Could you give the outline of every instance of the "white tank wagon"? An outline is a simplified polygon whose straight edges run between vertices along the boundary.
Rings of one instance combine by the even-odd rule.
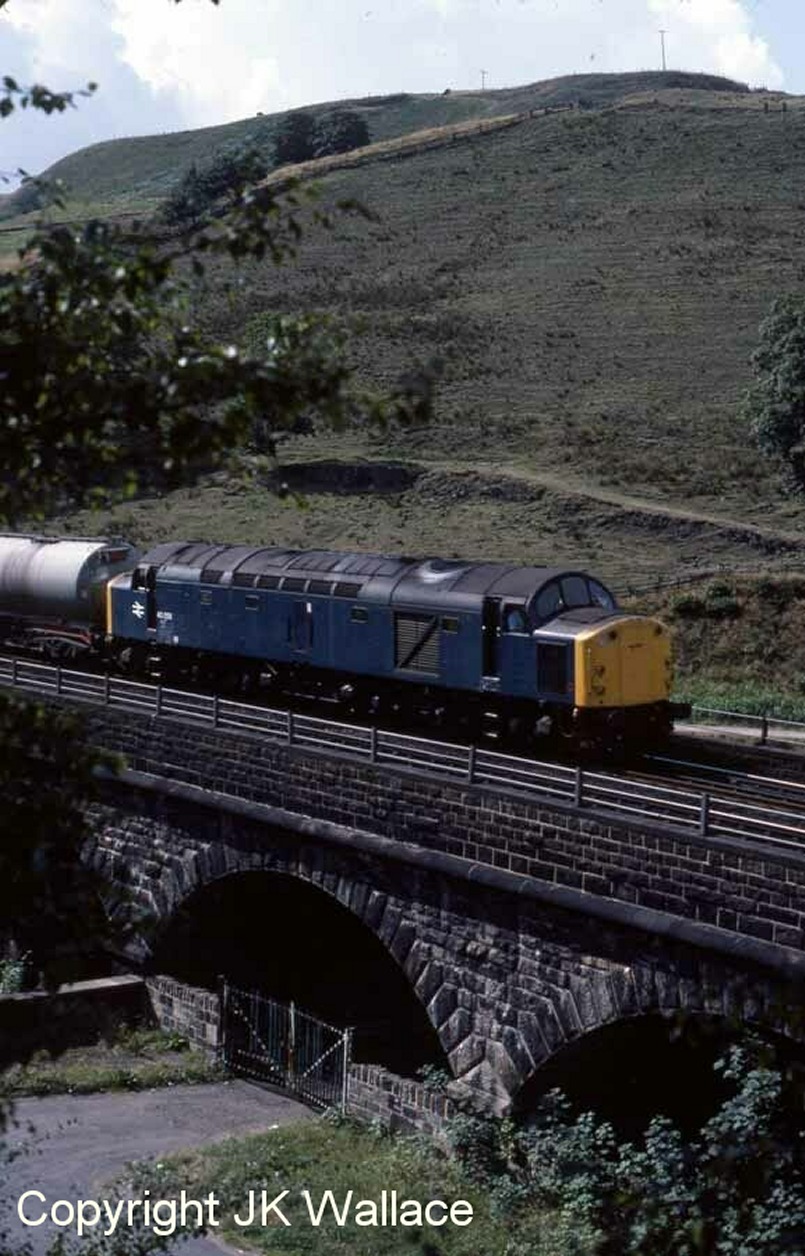
[[[49,640],[55,644],[59,636],[58,629],[102,630],[104,625],[104,601],[107,582],[113,576],[132,569],[139,553],[128,542],[99,538],[54,538],[31,535],[0,535],[0,635],[18,642],[37,643],[46,648]],[[69,634],[61,642],[83,644],[83,640]]]

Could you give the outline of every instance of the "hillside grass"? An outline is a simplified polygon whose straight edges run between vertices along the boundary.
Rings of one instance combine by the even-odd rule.
[[[723,575],[675,589],[667,589],[627,601],[627,605],[659,615],[673,628],[678,696],[699,705],[759,715],[767,714],[787,719],[805,720],[805,637],[801,629],[805,618],[805,579],[800,573],[773,577],[767,574],[751,578]]]
[[[363,116],[373,141],[384,141],[429,128],[448,126],[503,113],[519,113],[533,107],[576,103],[580,100],[601,105],[630,94],[659,87],[678,90],[747,91],[741,83],[711,75],[640,72],[631,74],[566,76],[518,87],[486,91],[452,91],[424,94],[398,93],[337,101],[312,103],[307,107],[312,113],[343,106]],[[89,204],[134,197],[137,202],[166,197],[193,163],[205,163],[215,151],[251,146],[272,160],[276,131],[288,112],[258,114],[223,125],[157,135],[131,137],[101,142],[68,155],[43,172],[47,178],[61,179],[70,193]],[[14,216],[14,195],[0,195],[0,220]]]
[[[332,232],[308,226],[298,260],[279,269],[270,264],[212,264],[207,287],[194,289],[192,300],[210,334],[244,342],[254,318],[272,312],[320,311],[352,329],[351,361],[363,382],[387,389],[411,363],[437,356],[444,366],[432,426],[402,437],[350,433],[343,447],[374,458],[407,457],[440,465],[471,449],[475,467],[510,469],[595,494],[606,492],[706,515],[803,532],[803,502],[784,496],[777,467],[759,457],[739,414],[758,326],[776,294],[799,287],[805,274],[805,238],[799,230],[805,169],[804,100],[752,93],[720,79],[654,75],[577,76],[505,91],[345,102],[371,115],[376,151],[311,164],[325,206],[350,197],[366,205],[376,219],[340,221]],[[98,145],[61,162],[51,172],[79,182],[82,211],[112,212],[115,188],[131,212],[146,195],[152,207],[193,154],[271,131],[279,115],[197,132]],[[595,107],[545,113],[543,107],[574,101]],[[500,531],[496,526],[480,550],[496,550]]]
[[[351,431],[283,443],[281,474],[303,498],[282,500],[243,464],[175,494],[54,522],[53,528],[119,532],[143,543],[179,536],[578,565],[594,570],[621,592],[731,569],[746,578],[795,573],[805,566],[805,501],[786,494],[779,470],[754,449],[739,409],[759,324],[778,293],[801,290],[805,273],[805,237],[799,228],[805,197],[805,99],[744,90],[723,80],[655,75],[571,77],[503,92],[387,97],[347,103],[365,111],[377,149],[298,170],[316,176],[325,207],[347,196],[365,203],[376,219],[339,221],[331,232],[307,227],[298,259],[288,265],[212,263],[206,286],[193,289],[193,303],[210,334],[245,342],[254,319],[267,313],[320,311],[351,330],[350,358],[362,383],[387,389],[411,363],[437,354],[443,365],[432,424],[412,431]],[[682,678],[701,668],[707,684],[769,683],[795,697],[802,665],[794,628],[755,621],[752,598],[730,633],[708,620],[680,623]],[[90,149],[67,160],[81,176],[85,210],[96,197],[110,213],[114,194],[158,196],[192,155],[276,124],[266,117],[220,128]],[[545,113],[542,107],[576,101],[593,107]]]

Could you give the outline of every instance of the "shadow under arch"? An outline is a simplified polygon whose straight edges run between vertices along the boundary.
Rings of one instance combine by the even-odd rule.
[[[436,1032],[403,970],[369,926],[324,889],[283,872],[249,871],[230,874],[206,883],[186,897],[155,940],[148,968],[198,986],[214,988],[221,974],[235,985],[257,990],[283,1003],[293,1000],[303,1009],[336,1026],[354,1026],[353,1060],[383,1065],[396,1073],[412,1076],[426,1063],[449,1069]]]
[[[653,1116],[666,1115],[688,1136],[698,1131],[734,1090],[714,1066],[730,1046],[750,1037],[763,1045],[771,1066],[786,1068],[796,1061],[800,1068],[805,1059],[804,1045],[758,1024],[740,1026],[731,1017],[695,1012],[651,1013],[613,1021],[587,1033],[561,1049],[534,1072],[515,1097],[513,1115],[526,1121],[542,1097],[556,1087],[567,1096],[576,1115],[590,1110],[611,1123],[622,1137],[634,1138],[642,1133]]]

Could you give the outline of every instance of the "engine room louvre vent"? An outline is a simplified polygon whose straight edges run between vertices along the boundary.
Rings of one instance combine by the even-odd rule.
[[[260,574],[257,578],[255,587],[269,589],[276,589],[279,584],[279,577],[275,575]]]
[[[335,596],[341,597],[352,598],[356,597],[359,593],[362,586],[360,583],[341,582],[336,584],[334,590]]]
[[[232,582],[234,586],[253,588],[254,586],[254,582],[255,578],[254,573],[247,573],[235,572],[233,576]]]
[[[438,675],[440,668],[440,635],[438,631],[438,617],[401,613],[396,613],[395,618],[395,668],[435,675]]]
[[[333,583],[329,581],[315,580],[310,580],[308,587],[308,592],[312,594],[331,594],[333,587]]]
[[[303,579],[288,577],[284,577],[282,584],[283,591],[301,592],[305,590],[307,581]]]

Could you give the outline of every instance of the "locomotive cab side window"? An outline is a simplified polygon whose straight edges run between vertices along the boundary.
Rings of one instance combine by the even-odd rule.
[[[527,632],[528,624],[526,613],[523,606],[515,604],[505,604],[503,610],[503,614],[502,619],[504,633],[517,633],[522,634]]]
[[[140,567],[135,569],[132,578],[131,588],[134,590],[140,590],[145,591],[147,586],[146,582],[147,570],[148,569]]]
[[[558,582],[553,581],[540,591],[536,601],[536,613],[539,621],[545,621],[559,614],[563,608],[562,598]]]

